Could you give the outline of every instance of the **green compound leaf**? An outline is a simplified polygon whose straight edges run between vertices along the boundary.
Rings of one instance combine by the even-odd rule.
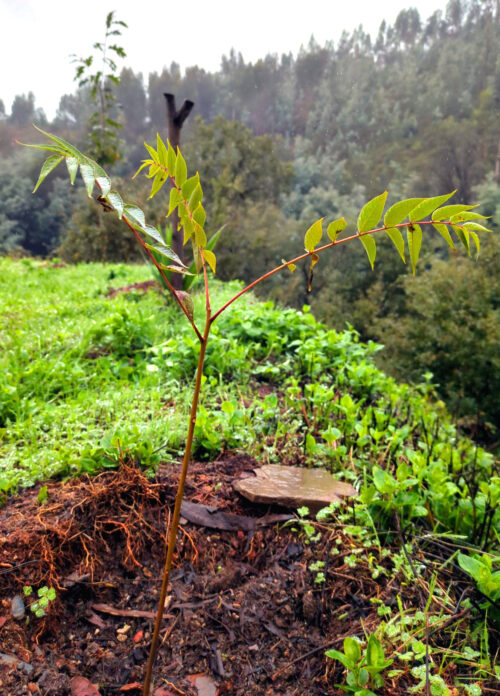
[[[409,218],[410,222],[415,222],[420,221],[427,217],[446,201],[453,196],[456,190],[451,192],[451,193],[436,197],[426,198],[409,213]]]
[[[413,209],[422,202],[423,198],[410,198],[396,203],[389,208],[384,217],[384,225],[389,227],[402,223]]]
[[[70,178],[71,185],[75,185],[74,184],[78,170],[79,164],[77,158],[73,157],[66,157],[66,164]]]
[[[422,240],[422,231],[420,226],[416,224],[407,227],[407,237],[408,241],[409,253],[412,269],[413,275],[415,275],[418,260],[421,248]]]
[[[453,241],[449,231],[447,225],[440,223],[434,223],[433,226],[445,240],[451,248],[456,252],[456,248]]]
[[[431,218],[433,221],[437,221],[448,220],[455,216],[459,215],[461,213],[472,209],[478,206],[478,204],[473,205],[454,204],[445,206],[434,211]]]
[[[62,162],[64,158],[63,156],[54,154],[49,156],[45,161],[42,166],[38,180],[33,191],[34,194],[41,184],[51,171],[52,171]]]
[[[374,269],[374,264],[376,256],[376,243],[373,237],[368,235],[364,235],[359,237],[359,238],[363,245],[367,254],[372,270]]]
[[[401,231],[397,228],[390,228],[385,231],[390,238],[397,250],[404,264],[406,264],[405,253],[404,240]]]
[[[311,225],[305,234],[304,241],[304,246],[307,252],[312,252],[319,243],[322,237],[322,226],[324,218],[321,218]]]
[[[330,223],[327,228],[327,234],[331,241],[336,241],[338,234],[344,230],[347,224],[344,217],[336,220]]]
[[[385,204],[388,192],[387,189],[385,192],[374,198],[363,207],[359,214],[357,224],[359,233],[363,233],[375,228],[381,217]]]

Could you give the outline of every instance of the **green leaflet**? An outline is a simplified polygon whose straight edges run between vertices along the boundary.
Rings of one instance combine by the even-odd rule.
[[[476,260],[478,259],[480,252],[480,240],[478,234],[472,230],[468,228],[467,228],[471,238],[472,238],[475,244],[476,248]]]
[[[167,217],[169,217],[182,200],[182,197],[180,193],[177,188],[172,188],[170,192],[169,206],[167,214]]]
[[[83,160],[88,159],[76,148],[68,142],[62,138],[51,134],[43,130],[35,125],[35,129],[57,144],[57,145],[69,155],[71,155],[81,162]]]
[[[176,156],[174,148],[171,145],[167,139],[168,152],[167,153],[167,166],[170,176],[174,176],[176,164]]]
[[[307,252],[312,252],[320,241],[322,237],[322,225],[324,218],[321,218],[311,225],[305,234],[304,241],[304,246]]]
[[[101,195],[105,197],[107,196],[111,188],[111,183],[110,179],[106,176],[99,176],[95,178],[96,182],[101,191]]]
[[[193,219],[202,227],[204,226],[206,219],[206,213],[201,203],[200,203],[197,208],[193,211],[192,210]]]
[[[410,222],[416,222],[422,220],[433,213],[436,209],[453,196],[456,190],[451,192],[451,193],[436,197],[426,198],[409,213],[409,218]]]
[[[347,224],[344,217],[336,220],[330,223],[327,228],[327,234],[331,241],[335,242],[338,234],[344,230]]]
[[[87,193],[89,198],[92,196],[92,192],[94,187],[95,180],[94,171],[91,165],[84,163],[80,163],[80,172],[86,188]]]
[[[484,219],[489,219],[488,217],[475,212],[465,212],[453,216],[449,219],[453,223],[461,223],[461,222],[477,220],[481,219],[486,220]]]
[[[124,207],[124,213],[131,223],[140,230],[144,229],[145,223],[145,218],[144,213],[138,206],[126,204]]]
[[[146,247],[174,261],[179,267],[184,267],[184,265],[179,258],[175,252],[169,247],[164,244],[159,244],[153,245],[146,242]]]
[[[455,231],[466,251],[469,256],[470,254],[470,240],[469,233],[466,229],[456,225],[452,225],[453,230]]]
[[[416,224],[407,227],[407,233],[409,252],[413,275],[415,275],[416,268],[421,248],[422,240],[422,231],[420,226]]]
[[[78,170],[78,160],[74,157],[66,157],[66,164],[70,178],[71,185],[75,185],[74,184]]]
[[[167,180],[167,175],[163,170],[159,169],[156,174],[153,182],[150,194],[148,198],[149,199],[153,198],[160,190]]]
[[[175,166],[175,177],[176,183],[180,188],[187,178],[187,167],[184,159],[179,149],[177,149],[177,154]]]
[[[445,206],[434,211],[431,218],[434,221],[440,221],[450,219],[454,216],[456,216],[460,213],[470,210],[478,206],[478,204],[473,205],[454,204]]]
[[[406,263],[405,257],[405,253],[404,240],[401,231],[397,228],[390,228],[385,231],[390,238],[397,250],[404,263]]]
[[[189,210],[192,211],[196,210],[196,209],[201,202],[203,198],[203,193],[202,188],[199,182],[198,182],[195,187],[190,196],[189,195],[188,206]]]
[[[359,238],[363,245],[367,254],[372,270],[374,269],[374,264],[376,256],[376,243],[373,237],[369,235],[365,235],[359,237]]]
[[[188,200],[199,183],[199,173],[191,177],[184,182],[181,187],[182,194],[185,200]]]
[[[468,222],[467,225],[467,229],[472,230],[479,231],[490,232],[492,231],[485,227],[480,224],[473,222]]]
[[[107,200],[112,206],[117,213],[120,220],[122,217],[124,208],[124,204],[122,199],[119,193],[113,190],[107,194]]]
[[[146,224],[140,228],[142,232],[150,237],[163,246],[165,245],[163,238],[156,228]]]
[[[359,214],[357,224],[359,233],[363,233],[375,228],[381,217],[385,204],[388,192],[387,189],[385,192],[374,198],[363,207]]]
[[[34,194],[38,188],[51,171],[52,171],[62,162],[64,158],[63,156],[54,154],[49,156],[45,161],[42,166],[38,180],[33,191]]]
[[[447,225],[440,223],[434,223],[433,226],[446,241],[452,250],[457,251],[453,241],[449,231]]]
[[[167,168],[167,164],[168,154],[167,148],[157,132],[157,150],[159,163],[164,167]]]
[[[423,198],[410,198],[396,203],[389,208],[384,217],[384,225],[388,227],[392,227],[403,222],[411,211],[422,202]]]
[[[158,154],[156,150],[151,146],[148,143],[144,142],[144,145],[148,151],[154,163],[159,164],[160,164]]]
[[[206,261],[210,267],[214,275],[215,275],[216,269],[216,257],[214,253],[212,251],[205,249],[203,253],[204,257]]]

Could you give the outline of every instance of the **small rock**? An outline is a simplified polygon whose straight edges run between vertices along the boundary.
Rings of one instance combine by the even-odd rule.
[[[14,619],[21,619],[26,615],[25,605],[23,599],[20,595],[16,595],[12,598],[11,605],[11,614]]]

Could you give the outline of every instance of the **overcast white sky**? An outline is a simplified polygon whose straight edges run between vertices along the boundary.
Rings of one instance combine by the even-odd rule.
[[[233,47],[243,55],[246,62],[254,61],[268,53],[297,53],[302,44],[307,45],[312,34],[321,46],[328,40],[337,41],[343,29],[351,31],[360,24],[374,36],[383,18],[392,23],[401,9],[411,6],[416,7],[425,21],[435,10],[445,8],[446,0],[386,0],[380,3],[370,0],[211,0],[165,0],[161,2],[121,0],[0,0],[0,96],[8,113],[15,95],[34,91],[37,106],[43,107],[49,119],[53,117],[61,95],[75,91],[73,79],[75,67],[70,62],[70,54],[89,55],[92,44],[103,37],[105,16],[110,10],[116,10],[116,17],[129,25],[118,42],[128,53],[123,65],[147,74],[175,61],[183,68],[196,64],[210,71],[219,70],[221,57]],[[178,15],[176,28],[173,13]]]

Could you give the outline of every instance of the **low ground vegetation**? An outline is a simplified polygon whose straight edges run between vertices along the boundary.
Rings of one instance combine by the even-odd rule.
[[[361,343],[354,331],[335,332],[318,323],[306,306],[300,313],[247,297],[246,305],[232,306],[213,328],[193,450],[198,463],[221,459],[222,465],[196,464],[188,492],[190,499],[254,515],[230,490],[229,478],[256,462],[322,466],[355,485],[361,494],[351,507],[333,505],[316,517],[303,508],[282,531],[256,531],[255,541],[233,548],[232,561],[254,568],[260,583],[273,582],[294,609],[283,628],[315,626],[309,644],[297,637],[296,658],[313,650],[309,693],[340,693],[337,683],[353,691],[391,689],[391,693],[425,692],[426,681],[434,694],[479,693],[498,687],[495,665],[500,617],[498,555],[500,476],[493,457],[458,432],[443,403],[436,400],[430,375],[415,387],[399,384],[372,363],[381,346]],[[28,642],[44,632],[50,635],[72,601],[85,601],[63,587],[62,575],[90,573],[95,593],[110,567],[102,560],[108,553],[122,569],[144,567],[142,530],[157,527],[155,539],[162,539],[164,523],[154,511],[167,509],[172,497],[199,346],[185,320],[150,281],[150,271],[143,266],[109,265],[64,266],[56,260],[48,262],[1,260],[0,281],[2,372],[5,376],[0,393],[1,462],[0,485],[6,507],[4,548],[12,555],[0,559],[7,567],[15,554],[21,569],[14,565],[0,580],[9,589],[57,587],[57,596],[37,623],[33,617],[22,639]],[[223,549],[235,541],[234,532],[217,532],[210,559],[204,530],[196,530],[178,552],[174,592],[188,592],[190,579],[200,573],[226,576]],[[238,693],[234,688],[266,688],[293,678],[294,655],[283,648],[273,668],[268,665],[260,677],[244,672],[233,683],[225,670],[219,673],[221,693]],[[16,490],[38,484],[25,501],[36,523],[20,548],[20,537],[9,537],[8,519],[16,519]],[[36,572],[27,565],[49,520],[51,528],[83,540],[80,555],[63,555],[65,535],[54,533],[43,547],[45,562]],[[105,676],[84,660],[84,672],[110,694],[123,679],[139,679],[142,665]],[[41,485],[49,478],[64,480],[126,466],[137,472],[71,484],[71,505],[61,484]],[[83,536],[84,520],[98,520],[103,508],[89,508],[91,500],[104,501],[107,522],[96,529],[103,545],[90,549]],[[235,607],[251,589],[246,571],[228,584]],[[210,282],[216,305],[233,295],[236,286]],[[207,667],[206,655],[182,656],[195,672]],[[244,451],[252,460],[223,464],[231,452]],[[204,297],[194,294],[195,314],[204,316]],[[133,505],[134,494],[125,483],[135,480],[141,504]],[[68,528],[67,509],[81,510]],[[200,603],[215,591],[211,585],[198,595]],[[251,644],[239,634],[238,655]],[[266,603],[267,624],[279,629]],[[284,556],[288,561],[286,579],[278,569]],[[280,673],[274,682],[268,672],[274,668]],[[202,614],[213,634],[215,624]],[[195,630],[183,619],[183,630]],[[129,587],[120,589],[122,603]]]

